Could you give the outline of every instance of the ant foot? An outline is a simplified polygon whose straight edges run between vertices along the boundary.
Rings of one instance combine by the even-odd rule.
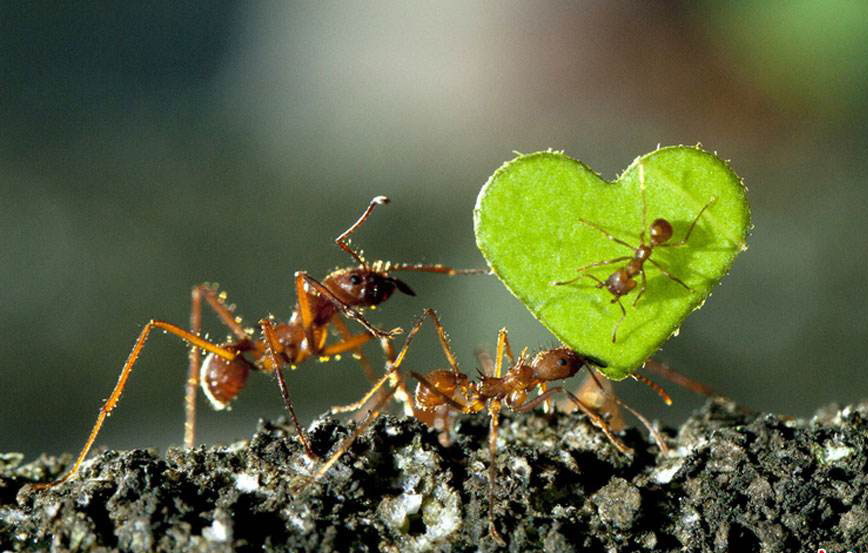
[[[489,521],[489,535],[498,545],[503,546],[508,545],[497,529],[493,521]]]

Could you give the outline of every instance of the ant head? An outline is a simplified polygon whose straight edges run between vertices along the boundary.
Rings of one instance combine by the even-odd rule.
[[[573,376],[578,372],[587,364],[593,364],[599,366],[606,366],[595,359],[584,356],[566,347],[559,347],[541,352],[536,355],[532,362],[535,377],[540,380],[545,381],[550,381],[564,379]]]
[[[663,244],[671,238],[673,234],[673,229],[671,224],[665,219],[660,218],[653,221],[650,227],[650,235],[651,243],[655,245]]]
[[[366,267],[362,266],[330,274],[332,281],[328,287],[339,296],[348,305],[369,307],[378,305],[384,302],[397,290],[408,295],[415,296],[413,290],[405,283],[399,279],[391,277],[385,273],[372,270]]]

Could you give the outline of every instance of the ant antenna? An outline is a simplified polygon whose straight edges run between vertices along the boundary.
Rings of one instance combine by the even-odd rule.
[[[396,263],[385,261],[378,261],[374,263],[375,270],[387,272],[407,271],[437,273],[444,274],[448,276],[465,275],[476,275],[478,274],[485,275],[494,274],[489,268],[471,269],[458,269],[441,264],[407,263]]]
[[[637,373],[632,373],[630,376],[636,381],[646,385],[658,394],[666,405],[672,405],[672,400],[666,391],[662,387],[645,376]]]
[[[662,435],[659,431],[647,418],[627,404],[615,395],[604,388],[598,378],[594,371],[590,366],[586,366],[591,376],[596,384],[606,396],[610,397],[620,406],[624,408],[636,417],[651,434],[658,446],[661,452],[665,454],[669,450]],[[671,405],[671,400],[662,388],[647,379],[643,380],[635,379],[647,384],[660,393],[667,405]]]
[[[367,264],[362,256],[353,249],[349,244],[347,238],[352,234],[366,221],[377,205],[389,204],[390,200],[388,197],[381,195],[373,198],[366,209],[357,221],[335,239],[335,243],[343,250],[350,255],[362,266],[368,270]]]

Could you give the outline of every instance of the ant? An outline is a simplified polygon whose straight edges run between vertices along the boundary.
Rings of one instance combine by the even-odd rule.
[[[528,412],[550,399],[554,394],[562,393],[596,425],[619,451],[628,455],[633,452],[613,432],[605,419],[583,401],[561,386],[547,387],[550,383],[571,377],[586,367],[602,390],[602,385],[590,368],[605,366],[602,362],[562,346],[542,351],[529,359],[526,349],[515,359],[505,329],[499,330],[495,360],[487,375],[480,372],[480,379],[474,382],[460,370],[445,330],[434,309],[426,309],[407,335],[400,352],[390,364],[387,372],[361,400],[360,405],[375,395],[377,391],[401,366],[412,341],[428,317],[434,324],[442,350],[450,368],[431,371],[424,375],[411,370],[411,375],[419,381],[414,396],[418,418],[442,430],[448,427],[449,410],[469,414],[487,411],[490,418],[488,445],[491,458],[489,466],[489,535],[500,544],[506,544],[494,522],[494,501],[497,476],[496,463],[496,449],[500,411],[503,405],[518,413]],[[314,481],[322,477],[378,414],[384,403],[382,399],[371,411],[363,424],[341,443],[337,450],[309,479]],[[612,395],[615,402],[635,415],[653,434],[661,450],[668,451],[663,438],[643,416]],[[534,399],[528,399],[528,392],[539,387],[539,393]],[[510,364],[503,372],[503,355],[508,357]]]
[[[192,290],[191,322],[189,331],[169,322],[151,319],[142,329],[121,371],[116,385],[103,405],[84,445],[71,468],[56,481],[36,484],[38,490],[58,485],[76,474],[94,442],[105,420],[116,406],[126,386],[129,377],[152,330],[159,329],[174,335],[190,344],[188,377],[186,382],[184,446],[192,449],[195,439],[196,390],[199,385],[215,410],[226,409],[243,388],[251,371],[274,373],[285,405],[306,453],[310,458],[317,458],[297,418],[282,372],[286,365],[294,367],[312,357],[327,358],[352,350],[363,361],[360,347],[376,336],[384,342],[402,330],[383,331],[370,324],[357,308],[372,308],[386,301],[396,290],[411,296],[416,295],[405,282],[389,274],[394,271],[412,271],[438,273],[449,275],[487,273],[477,269],[461,270],[438,264],[415,264],[379,262],[369,264],[348,244],[348,239],[368,218],[377,206],[390,203],[385,195],[373,198],[358,220],[335,239],[335,243],[355,260],[356,266],[334,270],[320,282],[302,271],[294,273],[296,304],[288,322],[275,323],[269,317],[260,321],[261,338],[254,338],[253,329],[243,329],[240,317],[234,316],[234,305],[227,305],[225,292],[218,294],[215,287],[205,284],[194,286]],[[202,302],[203,298],[234,337],[219,345],[200,337]],[[366,331],[352,335],[340,315],[355,320]],[[334,326],[342,338],[335,343],[327,344],[329,326]],[[200,349],[209,352],[202,363]]]
[[[598,414],[606,418],[612,431],[619,432],[624,428],[624,422],[620,412],[619,403],[616,398],[612,381],[596,370],[596,374],[588,373],[574,394]],[[713,399],[726,399],[708,386],[682,374],[672,369],[668,365],[649,358],[641,367],[693,393]],[[664,388],[644,375],[634,372],[629,377],[653,389],[667,406],[672,405],[672,400]],[[574,407],[570,402],[563,400],[558,402],[558,408],[568,412]]]
[[[583,277],[590,278],[597,282],[596,289],[606,288],[614,297],[610,303],[617,303],[622,313],[621,317],[613,327],[612,342],[616,344],[618,328],[628,314],[620,299],[637,287],[636,276],[641,276],[641,285],[632,306],[636,306],[646,290],[647,281],[644,264],[649,262],[668,278],[687,290],[692,291],[691,287],[668,271],[665,267],[650,257],[655,248],[673,248],[682,247],[686,245],[699,219],[717,198],[713,196],[700,210],[690,225],[683,239],[677,242],[669,242],[673,235],[673,226],[669,221],[663,218],[654,219],[649,228],[647,224],[647,206],[644,165],[640,162],[638,166],[642,205],[642,231],[640,235],[640,245],[636,247],[616,237],[596,223],[580,218],[580,222],[600,232],[610,240],[633,250],[633,256],[622,256],[590,264],[576,269],[580,274],[573,279],[553,282],[557,286],[575,283]],[[592,274],[585,272],[590,269],[622,262],[629,261],[624,267],[616,270],[604,281]],[[646,244],[645,231],[647,227],[650,238]]]

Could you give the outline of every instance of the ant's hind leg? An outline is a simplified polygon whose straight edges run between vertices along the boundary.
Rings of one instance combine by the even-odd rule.
[[[117,383],[108,398],[101,407],[96,421],[83,447],[71,468],[60,478],[53,482],[33,484],[36,489],[44,489],[55,486],[64,482],[76,474],[93,444],[106,418],[117,405],[125,388],[134,366],[138,359],[150,333],[155,327],[175,335],[195,347],[203,349],[228,361],[232,361],[236,358],[237,354],[198,337],[176,325],[161,320],[151,320],[145,326],[140,333],[121,371]]]
[[[626,311],[621,301],[620,296],[616,296],[611,303],[617,303],[622,313],[621,317],[615,325],[614,325],[612,333],[612,343],[616,343],[617,339],[617,332],[619,327],[626,317],[627,315]]]
[[[646,290],[647,285],[647,281],[646,274],[644,268],[640,271],[642,282],[640,288],[634,301],[632,305],[634,307],[636,306]]]
[[[578,268],[577,270],[580,274],[572,279],[564,281],[553,281],[551,284],[556,286],[572,284],[578,281],[584,276],[588,276],[600,282],[597,278],[585,273],[588,269],[613,264],[632,259],[630,256],[622,256],[611,259],[594,263]]]

